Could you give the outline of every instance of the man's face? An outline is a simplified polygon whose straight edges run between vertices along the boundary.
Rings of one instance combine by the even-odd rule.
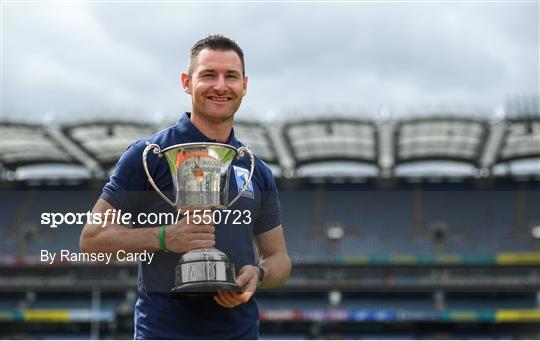
[[[247,77],[243,77],[240,57],[232,50],[223,51],[217,50],[203,49],[198,56],[193,62],[193,71],[191,77],[182,72],[182,81],[184,90],[192,96],[192,106],[193,114],[209,120],[222,122],[231,119],[239,107],[247,88]]]

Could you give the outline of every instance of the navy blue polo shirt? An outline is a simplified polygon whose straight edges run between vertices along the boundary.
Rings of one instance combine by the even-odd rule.
[[[152,264],[139,263],[138,281],[138,298],[135,308],[135,339],[254,339],[258,337],[259,316],[256,302],[253,297],[246,303],[231,309],[222,307],[215,302],[212,297],[200,297],[178,300],[169,297],[169,291],[174,285],[174,274],[180,255],[174,252],[155,252]],[[176,124],[147,138],[139,140],[132,144],[119,159],[113,174],[103,190],[101,197],[110,203],[116,209],[131,213],[133,217],[141,213],[176,212],[173,208],[157,195],[147,180],[142,164],[142,154],[147,142],[158,144],[162,149],[176,144],[196,142],[214,142],[201,133],[191,122],[189,113],[184,113]],[[230,218],[227,224],[216,225],[216,248],[226,253],[234,263],[236,272],[244,265],[258,263],[252,241],[253,236],[272,229],[281,224],[281,210],[274,179],[270,168],[255,156],[255,167],[252,182],[252,191],[242,196],[230,209],[237,210],[250,210],[252,219],[250,224],[232,224]],[[174,201],[174,192],[170,170],[164,158],[159,158],[150,152],[147,159],[149,171],[158,187]],[[242,183],[232,170],[229,182],[229,196],[231,201],[238,193]],[[251,167],[248,155],[232,162],[232,166],[240,170],[239,174]],[[235,138],[233,130],[227,144],[238,148],[243,145]],[[137,228],[149,227],[139,226],[135,220],[132,227]]]

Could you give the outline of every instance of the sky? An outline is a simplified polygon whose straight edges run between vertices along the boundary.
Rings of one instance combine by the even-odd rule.
[[[41,122],[117,118],[150,121],[171,120],[190,108],[190,99],[181,89],[179,75],[185,68],[190,47],[198,40],[210,34],[223,34],[237,41],[245,52],[246,70],[249,77],[248,92],[237,115],[245,119],[276,120],[320,114],[348,113],[377,117],[381,112],[397,116],[434,107],[478,108],[490,113],[510,96],[539,93],[539,2],[529,2],[340,2],[266,3],[243,2],[117,2],[2,3],[2,118]]]

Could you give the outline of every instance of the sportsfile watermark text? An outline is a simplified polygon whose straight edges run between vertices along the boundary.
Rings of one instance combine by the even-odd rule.
[[[76,213],[72,212],[65,213],[55,212],[43,212],[41,215],[41,224],[53,228],[66,224],[69,225],[83,225],[90,224],[105,227],[109,224],[129,225],[131,223],[135,223],[138,225],[170,225],[176,223],[186,216],[186,224],[231,224],[235,225],[246,224],[250,224],[252,220],[251,211],[247,210],[231,210],[227,209],[219,210],[207,210],[197,209],[185,212],[169,213],[165,212],[153,213],[138,213],[134,222],[132,214],[128,212],[124,213],[122,210],[108,209],[104,213],[96,212],[80,212]]]

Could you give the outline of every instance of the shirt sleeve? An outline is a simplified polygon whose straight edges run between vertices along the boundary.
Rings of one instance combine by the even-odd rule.
[[[270,230],[281,225],[281,218],[282,212],[275,181],[270,169],[267,168],[265,185],[262,192],[262,199],[260,213],[256,219],[254,225],[254,236]]]
[[[115,208],[124,212],[129,212],[133,213],[138,211],[141,206],[144,192],[146,188],[146,178],[144,174],[144,170],[142,164],[142,153],[144,145],[137,142],[128,147],[118,161],[114,171],[104,188],[101,197],[108,202]]]

